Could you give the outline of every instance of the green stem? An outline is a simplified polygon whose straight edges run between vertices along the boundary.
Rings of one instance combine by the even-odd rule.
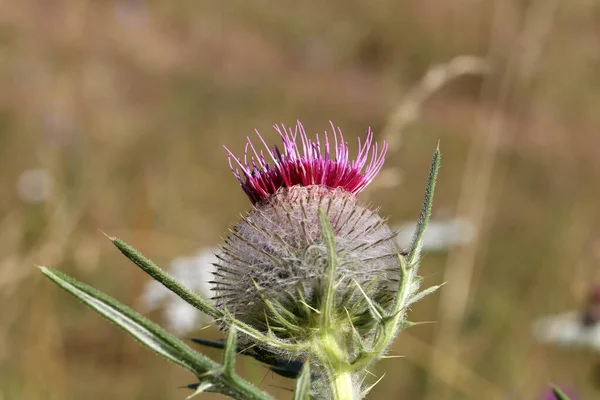
[[[360,399],[360,394],[353,392],[360,389],[354,387],[352,380],[354,369],[348,364],[346,351],[344,347],[339,344],[341,340],[340,335],[330,331],[328,334],[323,334],[317,338],[313,343],[314,354],[320,354],[320,363],[326,369],[329,382],[332,400],[351,400]]]
[[[333,371],[331,384],[332,386],[332,400],[352,400],[356,399],[354,391],[355,389],[352,380],[352,374],[349,372],[345,372]]]

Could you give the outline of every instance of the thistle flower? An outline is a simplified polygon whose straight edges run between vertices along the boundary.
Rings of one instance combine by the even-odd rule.
[[[335,279],[338,286],[337,319],[349,319],[343,307],[356,303],[362,296],[356,286],[367,287],[378,303],[387,304],[393,297],[399,277],[398,252],[395,242],[395,235],[377,213],[357,201],[356,197],[374,178],[383,165],[387,146],[373,143],[373,134],[369,129],[364,143],[358,140],[359,148],[356,160],[350,160],[348,146],[340,130],[333,127],[333,144],[326,132],[322,146],[318,134],[314,141],[309,139],[302,125],[298,123],[295,130],[274,126],[283,141],[283,153],[276,147],[269,149],[261,135],[257,134],[267,151],[259,153],[248,137],[244,159],[236,158],[228,149],[230,166],[241,186],[255,206],[232,231],[220,253],[214,282],[218,306],[228,310],[237,318],[263,331],[276,328],[280,338],[304,340],[310,337],[317,322],[311,312],[306,313],[304,309],[319,309],[323,298],[324,283],[322,278],[326,272],[328,255],[319,224],[319,208],[324,211],[332,226],[339,265]],[[354,307],[352,318],[354,326],[359,329],[372,324],[367,303]],[[285,313],[291,321],[274,318],[276,313]],[[277,304],[275,311],[268,303]]]
[[[216,307],[234,319],[263,334],[258,341],[251,334],[246,340],[259,351],[290,359],[310,359],[315,376],[322,377],[320,396],[340,398],[360,398],[367,365],[384,355],[385,349],[400,328],[410,324],[403,318],[408,305],[417,299],[419,283],[415,266],[411,268],[395,241],[396,235],[376,211],[358,201],[357,195],[374,179],[384,162],[388,144],[374,143],[372,133],[369,129],[363,142],[359,139],[356,159],[350,159],[348,146],[340,129],[332,126],[332,132],[310,139],[299,121],[294,129],[274,126],[282,141],[282,149],[269,147],[258,131],[256,135],[265,148],[259,151],[248,137],[243,160],[228,150],[230,168],[254,206],[231,231],[217,258],[214,286]],[[410,257],[413,264],[417,264],[424,225],[429,216],[430,202],[421,216]],[[437,171],[437,162],[435,158],[430,178],[431,190]]]
[[[193,373],[199,381],[188,386],[197,393],[205,391],[217,392],[236,399],[268,400],[272,398],[235,374],[236,353],[243,353],[269,365],[272,371],[297,380],[294,398],[300,400],[318,399],[353,400],[363,398],[374,385],[365,386],[368,366],[383,356],[397,333],[412,324],[406,319],[407,307],[438,288],[432,287],[419,292],[420,280],[418,270],[425,229],[430,218],[434,188],[440,161],[439,149],[434,154],[423,204],[414,235],[408,250],[402,253],[397,247],[394,234],[376,211],[359,202],[356,197],[375,177],[384,162],[387,145],[373,144],[373,134],[368,130],[365,142],[359,141],[357,159],[350,160],[348,148],[340,130],[334,128],[331,136],[325,135],[321,146],[320,137],[310,140],[299,122],[294,130],[276,127],[283,142],[282,153],[277,147],[270,149],[258,134],[266,149],[258,153],[249,139],[243,162],[229,151],[231,168],[254,206],[232,230],[216,259],[213,285],[215,305],[192,291],[122,240],[110,236],[114,245],[137,266],[184,301],[218,321],[227,332],[227,339],[222,343],[196,339],[196,343],[224,349],[221,365],[207,358],[131,309],[99,291],[49,267],[41,267],[42,272],[57,285],[121,328],[156,353]]]
[[[375,177],[383,165],[388,146],[384,141],[380,149],[377,143],[373,144],[373,134],[369,128],[364,144],[358,138],[358,154],[355,160],[350,161],[348,147],[340,129],[331,124],[332,130],[333,142],[329,142],[329,137],[325,131],[323,149],[317,133],[315,141],[309,139],[301,123],[298,122],[295,130],[287,129],[283,126],[273,126],[282,139],[284,154],[276,146],[271,150],[257,130],[258,137],[265,147],[268,156],[266,157],[263,151],[258,152],[248,136],[243,161],[225,147],[229,155],[229,164],[235,176],[253,204],[267,200],[280,189],[296,186],[325,186],[331,189],[340,188],[354,195],[359,194]],[[233,162],[237,164],[234,169]]]

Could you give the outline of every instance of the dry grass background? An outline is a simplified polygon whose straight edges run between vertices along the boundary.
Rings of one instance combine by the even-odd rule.
[[[134,306],[147,277],[117,253],[98,229],[123,238],[160,263],[203,246],[213,246],[249,204],[229,172],[222,144],[241,152],[243,138],[257,128],[273,139],[270,127],[275,122],[293,123],[299,117],[311,132],[325,130],[331,118],[350,137],[361,135],[368,126],[393,138],[397,146],[386,162],[391,180],[363,194],[395,222],[416,218],[432,150],[440,139],[444,158],[434,216],[466,216],[480,228],[477,240],[469,246],[426,256],[424,270],[429,285],[448,280],[441,292],[414,307],[413,320],[438,322],[417,326],[399,337],[392,350],[407,357],[382,361],[373,372],[388,373],[369,398],[378,399],[535,399],[549,380],[576,389],[584,399],[600,398],[592,377],[593,353],[542,347],[531,342],[530,324],[536,317],[578,306],[589,283],[598,278],[600,145],[600,5],[594,0],[379,1],[197,0],[162,1],[0,0],[0,348],[0,399],[182,399],[188,393],[177,387],[192,381],[189,375],[155,356],[42,278],[35,265],[50,264]],[[398,122],[397,106],[420,95],[414,86],[430,67],[462,54],[479,55],[494,66],[484,79],[476,74],[457,78],[431,96],[411,123]],[[55,179],[51,198],[40,204],[26,204],[18,198],[14,183],[27,168],[44,168]],[[290,383],[272,377],[254,361],[240,363],[242,373],[282,399],[289,397]],[[205,337],[219,337],[215,330],[202,331]]]

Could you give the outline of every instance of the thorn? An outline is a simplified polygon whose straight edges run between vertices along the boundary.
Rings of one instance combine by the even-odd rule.
[[[202,382],[197,385],[196,390],[192,394],[185,398],[188,400],[196,396],[201,393],[205,392],[208,389],[213,386],[213,384],[209,382]]]
[[[419,322],[410,322],[411,326],[423,325],[430,324],[436,324],[439,322],[437,321],[423,321]]]
[[[366,396],[379,382],[384,378],[386,374],[384,373],[377,381],[363,391],[361,392],[361,396]]]
[[[222,349],[226,346],[225,345],[222,341],[212,341],[199,338],[191,338],[190,340],[195,343],[198,344],[209,347],[218,349]]]
[[[313,307],[309,305],[309,304],[302,300],[299,301],[299,302],[307,307],[313,311],[318,314],[321,314],[321,312]]]
[[[382,316],[376,308],[374,304],[373,304],[371,300],[364,291],[358,282],[354,279],[353,280],[354,282],[361,292],[363,296],[367,302],[370,308],[372,313],[377,319],[381,321],[383,318]]]
[[[198,378],[206,377],[208,376],[215,375],[219,374],[223,372],[223,370],[222,366],[219,368],[209,370],[199,375]]]
[[[366,373],[371,376],[375,377],[376,375],[372,372],[368,370],[365,370]]]
[[[193,383],[195,384],[189,384],[184,386],[180,386],[177,388],[182,389],[196,389],[199,385],[199,383]]]
[[[117,238],[115,237],[109,236],[108,234],[103,231],[99,229],[97,230],[111,241],[113,241]]]
[[[211,324],[209,325],[207,325],[199,329],[200,331],[204,331],[205,330],[213,327],[213,325]],[[218,319],[215,320],[218,321]]]

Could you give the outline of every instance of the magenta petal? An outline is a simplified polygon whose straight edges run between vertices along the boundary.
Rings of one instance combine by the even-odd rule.
[[[227,149],[231,169],[253,204],[266,200],[281,188],[287,188],[297,185],[305,186],[320,185],[333,189],[340,188],[355,195],[359,194],[375,177],[383,165],[388,147],[384,141],[382,147],[373,142],[373,133],[369,128],[364,142],[358,140],[359,149],[356,160],[349,160],[348,144],[344,141],[342,132],[332,124],[334,144],[330,145],[329,136],[325,133],[323,147],[317,133],[314,141],[309,138],[299,120],[294,130],[279,126],[274,127],[282,139],[284,153],[282,154],[277,147],[269,148],[260,134],[256,132],[268,154],[268,158],[255,149],[249,138],[245,150],[244,163]],[[242,171],[232,168],[235,162]],[[296,142],[299,132],[300,144]],[[331,153],[331,148],[336,150]]]

